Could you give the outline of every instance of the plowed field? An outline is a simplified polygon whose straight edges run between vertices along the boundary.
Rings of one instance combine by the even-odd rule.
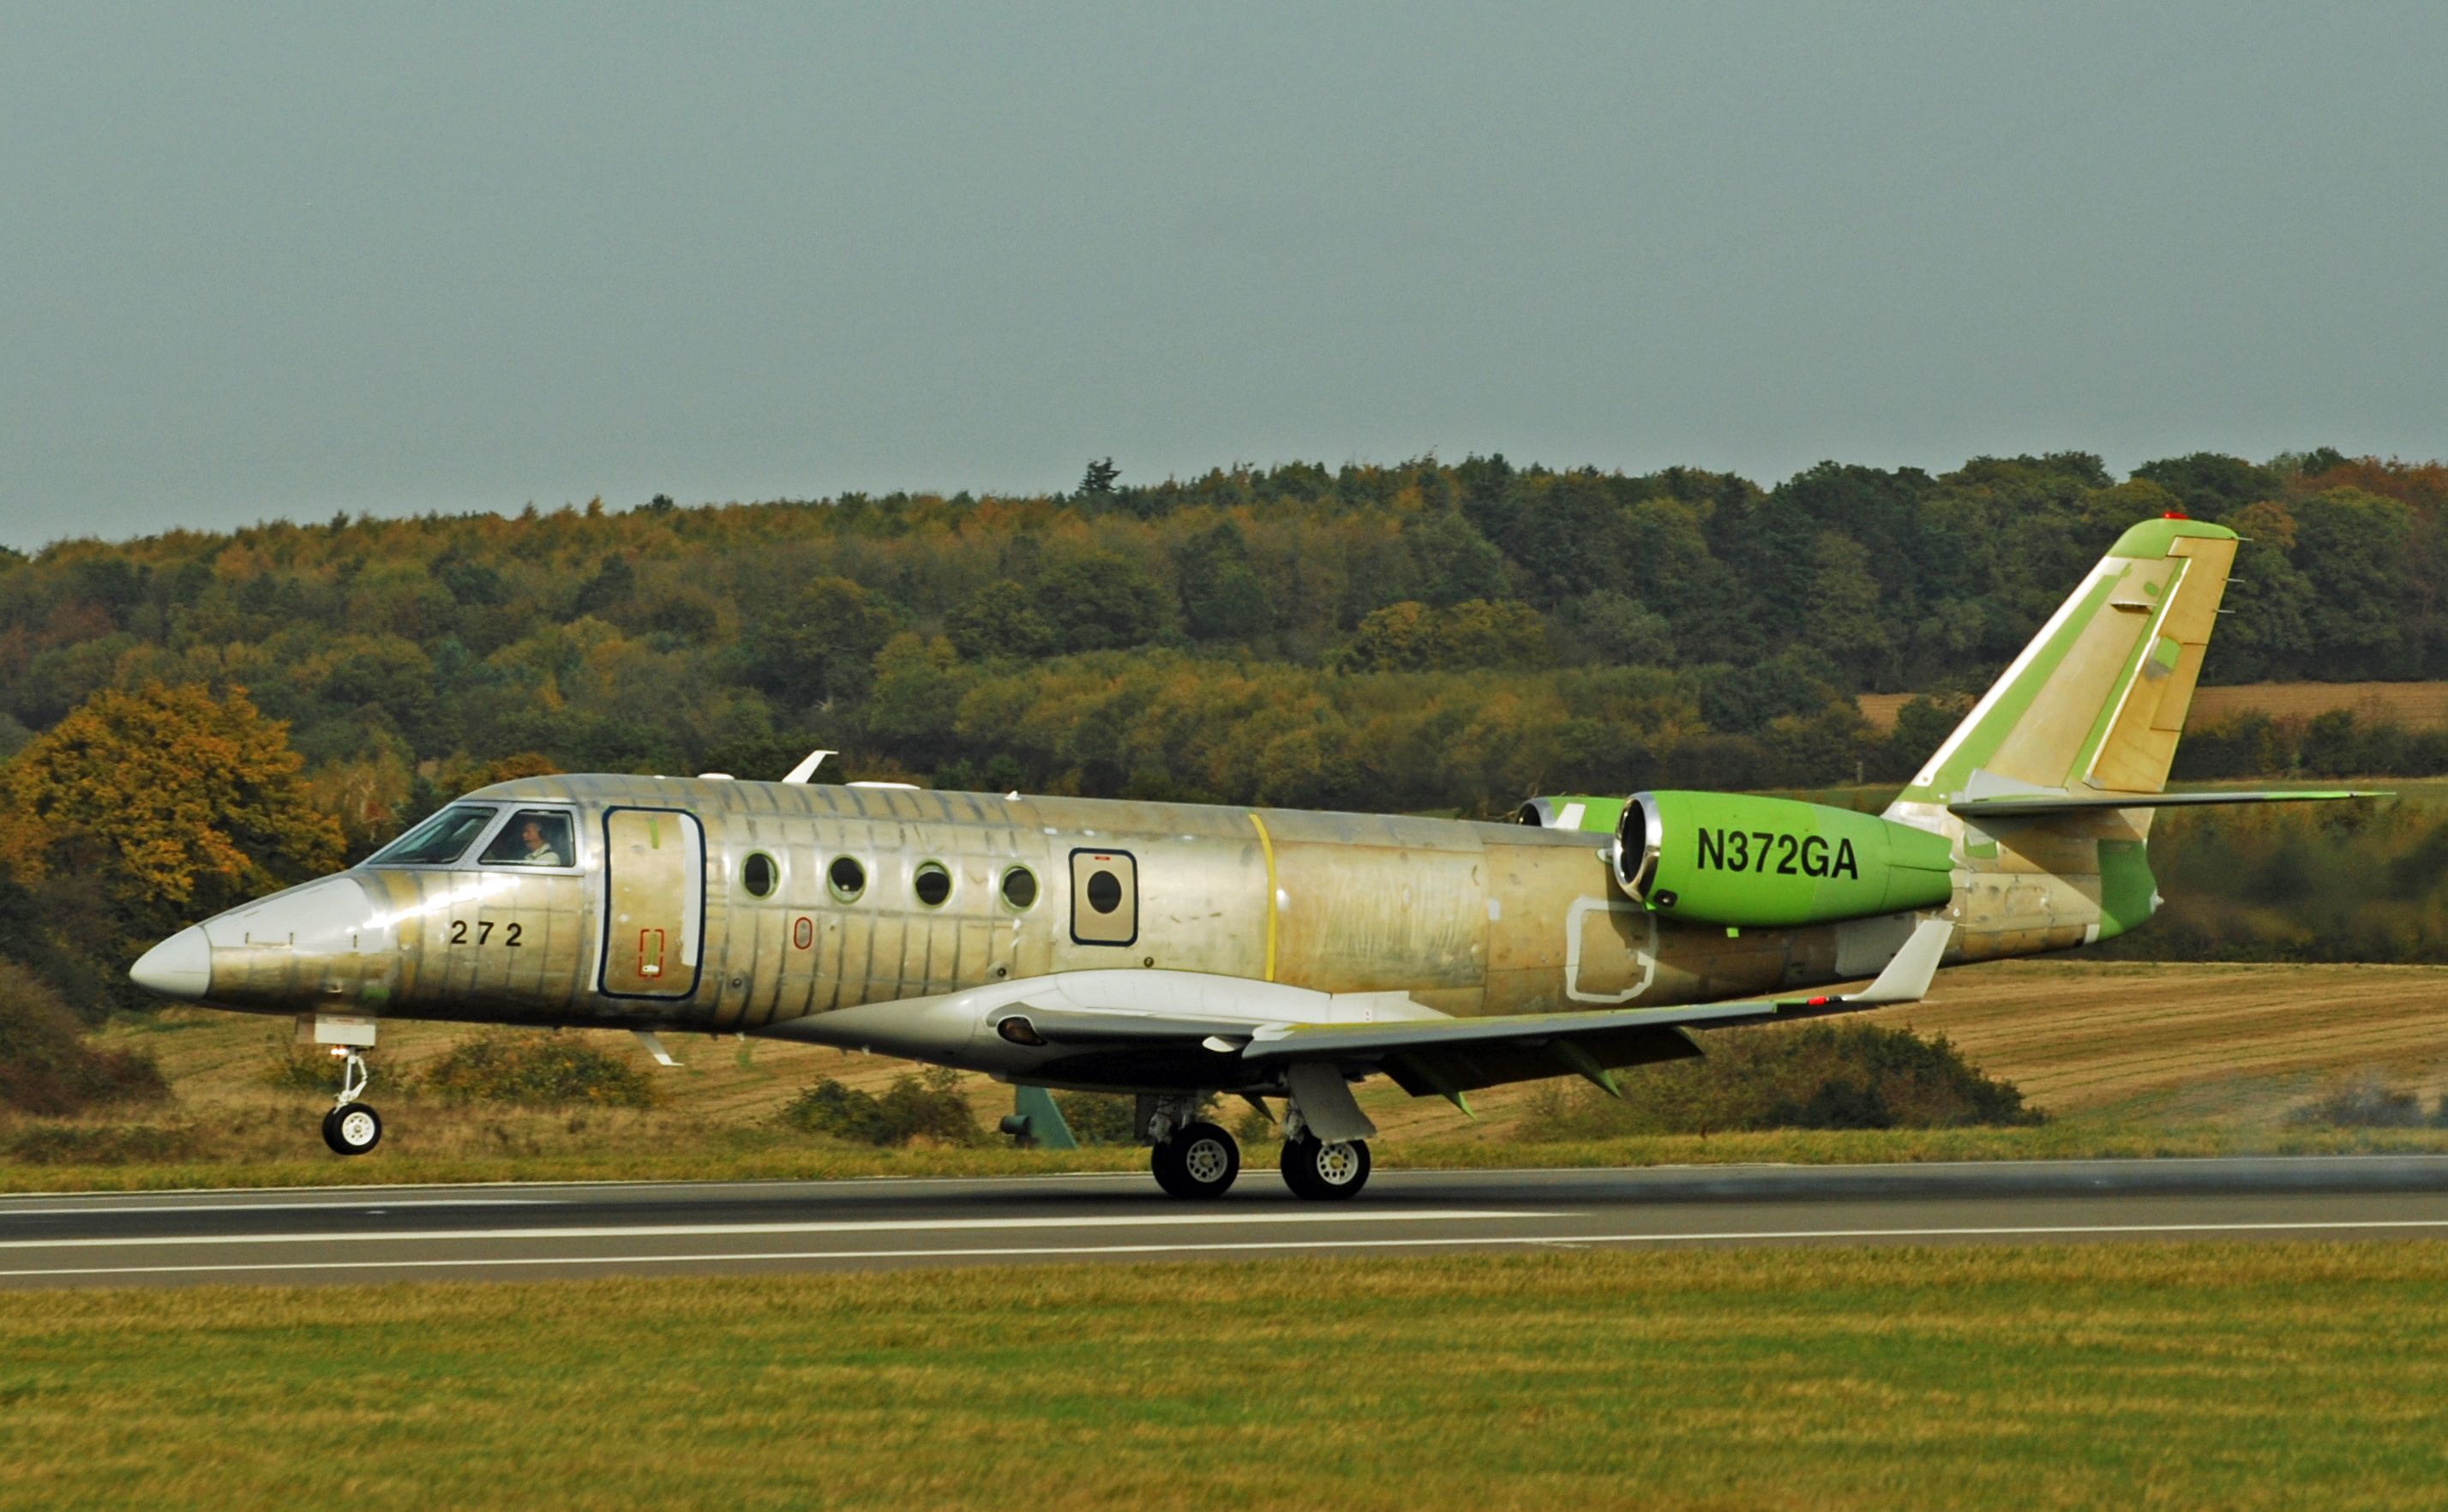
[[[2307,1090],[2324,1079],[2375,1070],[2396,1084],[2434,1095],[2448,1087],[2448,968],[2417,967],[2003,963],[1943,973],[1926,1002],[1880,1011],[1872,1019],[1946,1035],[1987,1070],[2016,1082],[2033,1102],[2062,1115],[2128,1105],[2215,1119],[2273,1115],[2289,1089]]]

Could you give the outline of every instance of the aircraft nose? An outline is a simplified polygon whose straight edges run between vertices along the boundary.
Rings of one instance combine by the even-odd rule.
[[[201,928],[191,926],[165,939],[145,952],[129,970],[129,978],[139,986],[159,996],[189,1002],[201,1000],[211,987],[210,946]]]

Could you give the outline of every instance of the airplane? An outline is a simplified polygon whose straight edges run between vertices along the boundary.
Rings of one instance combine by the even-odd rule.
[[[2128,528],[1882,814],[1752,794],[1669,791],[1536,797],[1509,823],[811,782],[820,751],[780,782],[603,775],[525,777],[467,794],[358,865],[186,927],[144,953],[130,977],[164,998],[298,1020],[298,1038],[346,1059],[344,1082],[323,1129],[335,1153],[363,1155],[381,1139],[364,1056],[387,1021],[629,1028],[660,1062],[666,1031],[747,1034],[868,1051],[985,1073],[1022,1088],[1133,1093],[1160,1187],[1185,1199],[1222,1196],[1241,1169],[1237,1141],[1200,1109],[1217,1095],[1282,1101],[1282,1179],[1301,1198],[1349,1198],[1367,1182],[1374,1128],[1350,1088],[1372,1074],[1463,1108],[1481,1087],[1574,1074],[1620,1097],[1616,1070],[1700,1055],[1703,1031],[1919,1000],[1941,967],[2074,948],[2138,928],[2161,903],[2145,853],[2153,811],[2168,806],[2369,797],[2348,791],[2166,793],[2166,779],[2237,547],[2232,530],[2172,514]]]

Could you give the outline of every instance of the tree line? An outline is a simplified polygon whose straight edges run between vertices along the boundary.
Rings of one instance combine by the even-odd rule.
[[[2448,466],[2351,458],[2326,449],[2258,462],[2204,454],[2149,463],[2119,480],[2089,453],[1976,459],[1948,473],[1824,464],[1771,487],[1693,468],[1635,474],[1516,465],[1500,456],[1372,466],[1236,467],[1140,486],[1102,461],[1068,492],[1027,496],[899,494],[683,507],[663,497],[637,507],[264,525],[0,555],[0,953],[47,956],[79,1002],[113,980],[132,942],[261,888],[359,854],[459,790],[521,771],[781,772],[816,745],[841,748],[836,774],[1011,790],[1497,815],[1532,792],[1813,786],[1903,775],[2127,525],[2171,509],[2230,524],[2249,538],[2205,675],[2211,680],[2448,677],[2448,630],[2439,606]],[[2205,746],[2221,769],[2342,749],[2325,730],[2316,739],[2243,737]],[[1854,693],[1924,689],[1887,736],[1862,721]]]

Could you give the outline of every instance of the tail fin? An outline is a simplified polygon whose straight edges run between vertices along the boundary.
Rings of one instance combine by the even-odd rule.
[[[1896,803],[1941,805],[2020,794],[2158,794],[2164,787],[2236,549],[2235,532],[2209,523],[2167,517],[2146,521],[2128,529],[1904,789]]]

